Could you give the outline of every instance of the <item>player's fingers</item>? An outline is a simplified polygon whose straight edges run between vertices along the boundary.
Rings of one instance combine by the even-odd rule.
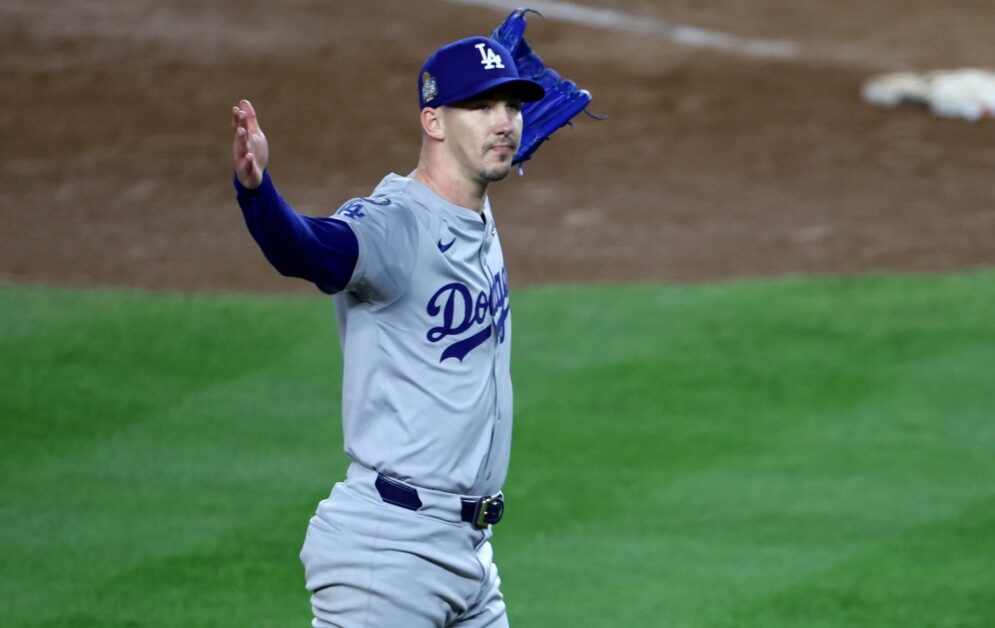
[[[256,112],[250,101],[244,99],[241,100],[239,105],[245,114],[246,126],[250,132],[255,132],[259,130]]]
[[[233,107],[233,124],[249,130],[248,112],[240,107]]]
[[[248,117],[247,112],[239,108],[235,116],[235,121],[237,125],[243,128],[248,128]]]
[[[236,153],[240,156],[248,152],[247,132],[243,126],[240,125],[235,128],[235,138],[234,142]]]

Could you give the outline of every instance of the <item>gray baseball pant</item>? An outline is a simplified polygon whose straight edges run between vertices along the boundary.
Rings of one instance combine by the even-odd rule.
[[[416,512],[384,502],[375,487],[376,472],[353,463],[344,482],[336,484],[329,497],[321,502],[311,520],[300,557],[305,567],[306,587],[312,593],[313,627],[364,628],[437,628],[455,626],[462,628],[501,628],[509,626],[490,540],[491,528],[479,529],[460,520],[460,496],[417,488],[424,506]]]

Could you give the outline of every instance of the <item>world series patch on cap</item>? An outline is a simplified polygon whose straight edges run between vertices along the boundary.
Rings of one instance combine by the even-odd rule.
[[[437,50],[424,64],[419,75],[420,108],[448,105],[469,99],[499,87],[526,103],[542,100],[546,90],[539,82],[520,76],[514,60],[506,48],[493,39],[478,36],[459,40]]]

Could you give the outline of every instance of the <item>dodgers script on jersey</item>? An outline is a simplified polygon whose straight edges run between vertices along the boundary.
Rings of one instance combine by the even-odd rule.
[[[348,223],[359,243],[359,257],[348,285],[333,297],[344,359],[343,420],[346,452],[356,463],[417,486],[464,495],[497,494],[506,479],[510,452],[513,404],[510,369],[511,323],[508,280],[498,235],[488,202],[481,214],[448,202],[417,181],[391,173],[378,186],[371,197],[348,200],[332,218]]]

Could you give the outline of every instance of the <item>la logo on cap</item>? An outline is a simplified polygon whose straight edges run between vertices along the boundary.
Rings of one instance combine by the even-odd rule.
[[[482,58],[481,62],[485,69],[489,70],[497,68],[500,69],[504,69],[505,67],[500,56],[494,52],[494,50],[486,45],[487,44],[482,42],[475,45],[480,53]]]

